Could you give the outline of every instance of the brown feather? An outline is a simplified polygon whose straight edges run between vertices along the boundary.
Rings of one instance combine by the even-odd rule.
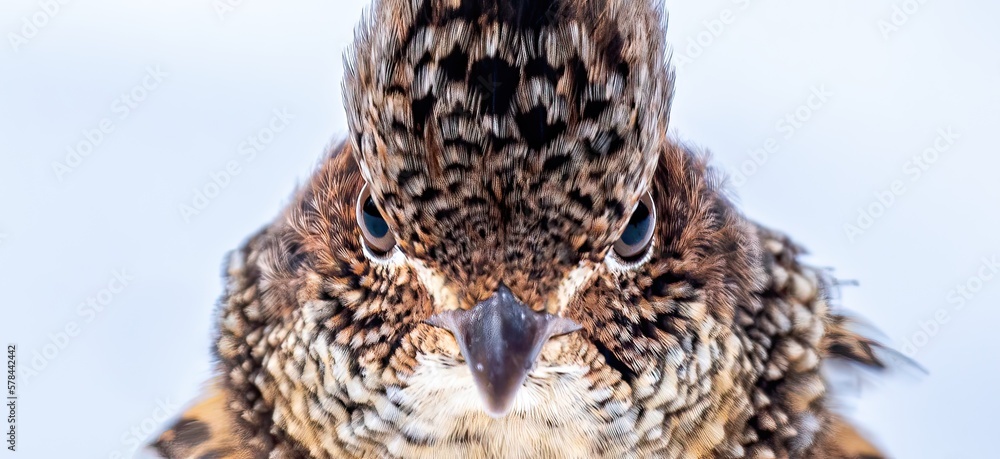
[[[214,395],[198,412],[213,412],[167,432],[159,445],[178,458],[201,446],[183,440],[210,432],[209,444],[284,458],[516,458],[601,457],[846,459],[876,453],[832,408],[820,367],[828,360],[847,359],[880,369],[877,343],[851,331],[829,303],[832,280],[799,260],[803,250],[783,234],[752,223],[729,201],[706,156],[666,138],[673,85],[659,11],[651,0],[377,0],[360,30],[348,61],[345,94],[351,137],[333,150],[284,212],[230,257],[216,343],[219,375]],[[475,307],[501,286],[529,308],[575,321],[581,329],[546,342],[506,416],[498,419],[485,413],[454,335],[427,322],[437,313]],[[614,250],[639,202],[648,193],[657,211],[652,241],[642,256],[622,258]],[[398,244],[387,253],[375,255],[367,245],[354,211],[365,183]]]
[[[261,459],[267,457],[267,453],[248,447],[247,440],[250,435],[233,416],[233,412],[227,406],[227,394],[214,385],[206,391],[205,397],[185,411],[168,429],[163,432],[151,446],[160,457],[171,459],[202,459],[206,458],[229,459]]]

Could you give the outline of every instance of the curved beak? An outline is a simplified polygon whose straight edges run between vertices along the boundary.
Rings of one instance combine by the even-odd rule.
[[[428,321],[431,325],[446,329],[453,333],[468,364],[488,414],[496,419],[508,413],[518,392],[524,382],[543,346],[551,337],[569,333],[581,329],[579,325],[571,320],[546,313],[533,311],[514,296],[507,287],[501,284],[497,291],[489,298],[468,310],[456,310],[444,312],[431,317]]]

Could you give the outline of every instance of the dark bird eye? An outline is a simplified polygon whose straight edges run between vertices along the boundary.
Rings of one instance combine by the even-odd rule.
[[[359,196],[356,208],[356,215],[358,223],[362,231],[365,242],[374,253],[379,254],[385,254],[392,250],[395,245],[395,241],[394,236],[372,197],[367,184],[363,188]]]
[[[614,245],[615,252],[621,257],[627,259],[634,258],[642,254],[648,249],[653,237],[656,219],[656,210],[650,193],[646,193],[638,204],[629,221],[621,237]]]

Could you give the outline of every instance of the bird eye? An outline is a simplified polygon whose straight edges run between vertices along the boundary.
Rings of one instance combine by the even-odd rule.
[[[356,217],[363,234],[364,240],[372,252],[380,255],[385,254],[394,248],[395,244],[394,236],[371,195],[367,183],[363,188],[359,196],[356,208]]]
[[[656,210],[650,193],[646,193],[638,204],[629,221],[621,237],[614,245],[614,250],[618,256],[624,259],[634,258],[642,254],[648,249],[653,237],[656,218]]]

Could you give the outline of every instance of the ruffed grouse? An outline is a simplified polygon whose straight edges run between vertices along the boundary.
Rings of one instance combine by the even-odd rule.
[[[326,159],[282,215],[231,255],[218,320],[218,373],[205,396],[153,444],[154,451],[168,458],[857,458],[882,456],[829,408],[828,385],[818,370],[834,358],[880,368],[877,344],[850,331],[846,319],[830,311],[831,278],[797,260],[801,250],[785,236],[747,221],[726,197],[703,157],[667,137],[673,81],[664,40],[663,13],[649,0],[376,0],[348,56],[345,89],[350,138]]]

